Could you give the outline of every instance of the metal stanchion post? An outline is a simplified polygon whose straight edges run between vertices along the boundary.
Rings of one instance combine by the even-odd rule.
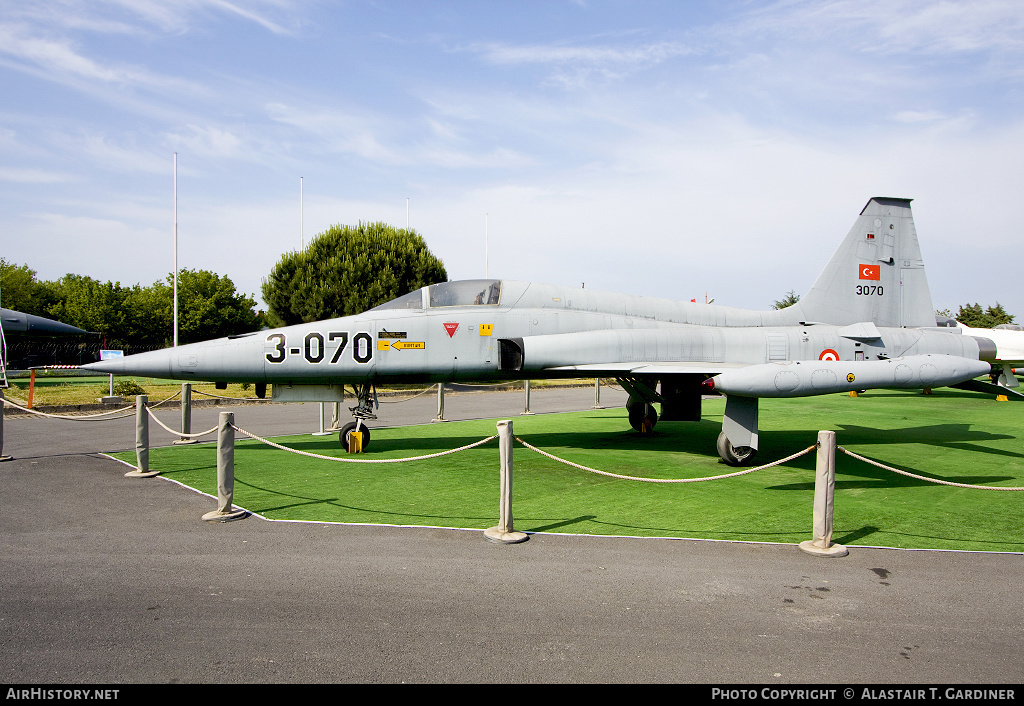
[[[319,402],[319,431],[311,434],[315,436],[322,436],[331,435],[332,432],[326,430],[326,402]]]
[[[835,431],[819,431],[815,485],[812,519],[812,539],[800,543],[800,550],[820,556],[837,557],[845,556],[849,553],[846,547],[831,542],[833,522],[835,473]]]
[[[149,435],[148,412],[147,407],[148,395],[137,395],[136,400],[136,447],[137,465],[136,469],[125,473],[125,477],[150,477],[158,475],[159,471],[150,471],[149,466]]]
[[[236,509],[233,505],[234,467],[234,436],[233,413],[227,412],[221,412],[219,416],[217,448],[217,483],[218,505],[217,510],[204,514],[202,519],[208,521],[228,521],[246,517],[249,513],[242,509]]]
[[[596,409],[602,409],[600,402],[600,378],[595,378],[595,402],[593,408]]]
[[[530,410],[530,393],[531,391],[530,382],[528,379],[524,381],[525,399],[525,408],[521,415],[529,415],[533,414]]]
[[[504,420],[496,423],[499,435],[499,460],[500,468],[499,475],[500,491],[499,524],[484,531],[485,538],[490,542],[506,544],[524,542],[529,536],[522,532],[518,532],[513,529],[512,504],[513,425],[511,420]]]

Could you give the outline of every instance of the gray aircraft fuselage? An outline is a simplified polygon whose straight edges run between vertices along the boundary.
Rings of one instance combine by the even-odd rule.
[[[122,366],[129,360],[131,373],[180,380],[268,383],[283,385],[476,381],[587,376],[712,374],[738,367],[793,360],[875,360],[926,353],[953,355],[978,360],[981,351],[977,339],[937,329],[876,328],[866,333],[851,325],[799,324],[788,310],[755,312],[712,305],[621,295],[533,283],[480,280],[438,284],[499,289],[496,304],[429,306],[429,288],[412,293],[422,298],[420,306],[380,307],[359,315],[291,326],[140,354],[91,366],[113,372],[130,372]]]

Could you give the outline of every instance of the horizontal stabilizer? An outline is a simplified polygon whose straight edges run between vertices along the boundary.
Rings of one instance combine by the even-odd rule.
[[[837,331],[838,335],[852,340],[863,341],[871,341],[881,339],[881,334],[873,322],[861,322],[855,324],[849,325],[842,328]]]

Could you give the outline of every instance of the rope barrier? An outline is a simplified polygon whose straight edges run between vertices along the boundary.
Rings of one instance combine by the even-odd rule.
[[[414,457],[394,459],[356,459],[341,457],[327,456],[299,450],[291,448],[275,443],[244,430],[232,424],[232,428],[241,434],[275,448],[304,456],[322,460],[342,462],[375,464],[396,463],[431,459],[470,449],[484,444],[496,439],[498,435],[493,435],[479,441],[457,448],[437,453]]]
[[[182,437],[195,438],[201,437],[217,431],[218,427],[216,426],[206,431],[198,433],[185,433],[172,429],[166,425],[153,413],[151,409],[147,407],[146,410],[151,418],[161,427],[172,434]]]
[[[568,461],[541,450],[529,444],[518,437],[513,437],[523,446],[535,452],[551,459],[576,468],[582,470],[614,478],[644,482],[659,483],[686,483],[725,479],[751,473],[785,463],[808,453],[816,449],[818,445],[813,445],[788,457],[760,466],[732,473],[709,477],[685,479],[655,479],[630,476],[612,473],[595,469]]]
[[[158,407],[182,394],[180,389],[169,397],[155,404],[146,406],[149,408],[154,408]]]
[[[837,446],[836,448],[856,459],[895,473],[916,479],[943,485],[965,488],[993,490],[1000,491],[1024,491],[1024,487],[1011,487],[987,486],[957,483],[933,478],[926,477],[888,466],[850,451],[842,446]]]
[[[420,391],[417,393],[402,399],[394,400],[378,399],[379,404],[399,403],[411,400],[430,392],[434,391],[437,385],[433,385]],[[405,392],[403,391],[395,391],[398,392]]]
[[[122,413],[128,410],[135,410],[134,406],[99,413],[91,415],[60,415],[40,412],[17,404],[8,399],[4,399],[2,403],[7,404],[24,412],[43,417],[76,421],[108,421],[116,419],[125,418],[133,415],[134,411],[130,414],[124,414],[120,417],[110,417],[109,415]],[[99,419],[99,417],[106,417],[106,419]]]
[[[111,410],[89,415],[60,415],[41,412],[15,403],[8,398],[4,398],[0,403],[8,404],[24,412],[43,417],[68,420],[73,421],[109,421],[131,417],[135,414],[135,405],[127,406],[119,409]],[[169,397],[155,404],[148,407],[156,408],[180,395],[180,390]],[[117,418],[109,415],[120,414]],[[130,410],[130,413],[124,414]]]

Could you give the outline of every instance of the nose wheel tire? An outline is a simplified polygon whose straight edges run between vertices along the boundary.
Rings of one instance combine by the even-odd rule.
[[[742,466],[751,464],[758,450],[748,446],[733,446],[724,432],[721,432],[717,441],[717,449],[719,454],[725,463],[731,466]]]
[[[344,425],[339,432],[339,442],[344,449],[349,449],[349,436],[351,432],[356,431],[357,422],[353,421]],[[362,448],[366,449],[370,442],[370,429],[364,424],[359,424],[359,430],[362,434]]]

